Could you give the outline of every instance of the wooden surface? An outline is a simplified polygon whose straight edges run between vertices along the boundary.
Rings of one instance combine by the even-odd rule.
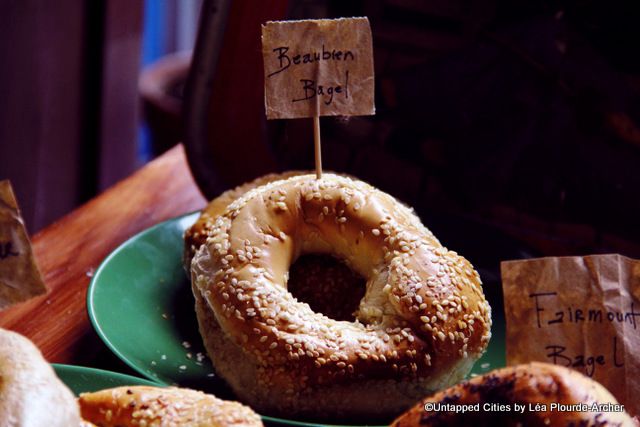
[[[205,202],[191,176],[182,146],[178,145],[128,178],[127,178],[34,236],[32,242],[37,261],[50,293],[13,307],[0,313],[0,326],[21,333],[34,341],[49,362],[89,365],[105,347],[93,330],[86,311],[86,292],[92,273],[109,253],[129,237],[159,222],[181,214],[202,208]]]

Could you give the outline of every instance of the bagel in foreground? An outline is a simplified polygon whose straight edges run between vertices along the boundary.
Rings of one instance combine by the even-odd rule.
[[[365,418],[395,416],[426,394],[460,381],[485,349],[490,338],[490,307],[484,298],[478,274],[464,258],[444,248],[411,211],[393,198],[363,182],[325,173],[319,181],[314,175],[293,176],[252,189],[229,205],[224,213],[206,222],[207,243],[197,249],[191,265],[192,282],[201,334],[217,371],[232,387],[239,398],[261,412],[322,418],[330,414],[335,417]],[[331,254],[339,258],[367,280],[366,291],[352,322],[334,320],[311,310],[308,304],[297,301],[286,289],[289,267],[303,253]]]
[[[225,401],[208,394],[193,390],[173,387],[165,388],[145,386],[130,386],[103,390],[96,392],[82,394],[78,399],[83,418],[101,427],[155,426],[160,427],[180,426],[201,427],[263,427],[260,417],[249,408],[237,402]]]
[[[81,421],[78,406],[72,392],[59,380],[50,364],[46,362],[39,350],[31,341],[19,334],[8,330],[0,329],[0,425],[12,427],[66,427],[81,426]]]
[[[449,388],[423,400],[393,422],[390,427],[437,426],[441,427],[467,425],[477,427],[502,425],[513,426],[626,426],[632,427],[637,425],[626,412],[606,411],[579,411],[551,410],[551,404],[575,405],[579,404],[612,406],[618,404],[616,400],[602,385],[578,372],[561,366],[534,362],[532,363],[499,369]],[[456,413],[445,410],[425,411],[425,405],[440,403],[451,405],[467,405],[493,403],[513,408],[515,403],[527,406],[523,413],[513,411],[485,410]],[[529,410],[529,405],[545,405],[548,410]]]

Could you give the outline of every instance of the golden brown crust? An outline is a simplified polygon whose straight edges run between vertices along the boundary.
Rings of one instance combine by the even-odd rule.
[[[203,427],[261,427],[262,423],[259,416],[249,408],[237,402],[223,401],[214,396],[193,390],[177,388],[164,388],[144,386],[131,386],[114,388],[81,395],[78,400],[83,418],[101,427],[123,427],[136,426],[161,427],[180,426]]]
[[[314,309],[332,318],[340,320],[349,320],[353,318],[353,313],[364,292],[364,280],[342,263],[332,257],[325,255],[310,255],[299,260],[290,269],[289,290],[300,300],[309,301]],[[224,213],[227,206],[250,190],[265,184],[291,177],[311,173],[304,171],[289,171],[283,173],[266,175],[227,191],[211,201],[205,208],[196,222],[190,228],[185,231],[184,240],[183,262],[185,270],[190,274],[190,265],[196,250],[206,242],[216,218]]]
[[[449,388],[423,400],[393,422],[390,427],[435,426],[447,426],[470,425],[476,427],[500,425],[513,426],[636,426],[634,422],[625,412],[605,411],[569,411],[552,408],[552,404],[572,405],[577,404],[617,404],[615,398],[601,385],[578,372],[559,366],[536,362],[499,369]],[[449,412],[445,406],[431,406],[429,411],[425,410],[427,404],[460,405],[469,405],[480,404],[478,411],[474,410],[462,413]],[[516,403],[525,406],[523,412],[514,411]],[[512,410],[506,411],[506,406]]]
[[[192,259],[197,249],[205,243],[210,232],[209,226],[216,217],[224,213],[228,205],[243,195],[248,191],[265,184],[305,173],[302,171],[290,171],[285,173],[275,174],[268,174],[224,192],[214,199],[203,209],[199,218],[190,228],[186,230],[184,237],[184,250],[183,261],[185,270],[189,272]]]
[[[256,375],[255,390],[249,391],[238,381],[230,364],[228,373],[216,360],[218,349],[208,349],[220,374],[252,405],[272,411],[298,411],[302,400],[309,392],[339,385],[351,389],[353,384],[377,381],[408,396],[398,402],[375,402],[380,414],[388,414],[407,406],[407,401],[417,395],[460,380],[472,363],[485,349],[490,336],[490,308],[483,296],[479,276],[465,259],[445,249],[410,210],[391,197],[362,182],[326,173],[319,181],[312,175],[297,176],[255,188],[229,205],[224,213],[208,224],[209,238],[197,252],[192,265],[192,283],[196,294],[203,298],[231,345],[238,347]],[[352,269],[368,279],[366,293],[356,314],[357,322],[339,322],[311,310],[308,305],[297,301],[285,288],[290,264],[302,253],[331,253],[343,259]],[[273,402],[268,391],[283,390],[280,402]],[[323,413],[322,400],[318,400],[309,413]],[[357,406],[346,409],[356,414],[363,408]],[[201,331],[207,336],[206,326],[201,322]]]

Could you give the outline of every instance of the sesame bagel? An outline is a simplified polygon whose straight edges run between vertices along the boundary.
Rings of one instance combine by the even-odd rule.
[[[186,426],[195,427],[263,427],[260,417],[249,408],[237,402],[221,400],[212,395],[189,389],[170,387],[166,388],[145,386],[124,386],[83,394],[78,399],[82,417],[86,420],[102,427],[156,426],[161,427]]]
[[[302,175],[268,183],[247,192],[228,206],[208,227],[206,243],[197,250],[191,265],[192,281],[201,333],[216,370],[231,386],[240,399],[264,413],[325,418],[328,412],[335,417],[373,418],[395,416],[426,394],[460,381],[486,348],[490,337],[490,307],[484,298],[478,274],[464,258],[444,248],[411,211],[393,198],[363,182],[325,173],[320,180],[313,175]],[[289,266],[304,253],[330,254],[343,260],[349,267],[367,280],[366,291],[352,322],[334,320],[312,310],[308,304],[296,300],[287,289]]]
[[[576,371],[560,366],[535,362],[533,363],[499,369],[449,388],[423,400],[392,423],[390,427],[436,426],[440,427],[465,425],[477,427],[502,425],[511,426],[620,426],[631,427],[637,425],[604,387],[595,381]],[[515,404],[520,405],[520,409],[515,411]],[[467,410],[462,412],[463,404]]]
[[[338,260],[328,255],[311,254],[300,258],[292,265],[289,273],[288,288],[291,293],[299,299],[309,302],[313,309],[335,319],[342,320],[351,319],[354,311],[362,297],[364,292],[363,279]],[[199,247],[205,244],[217,216],[224,213],[228,205],[252,189],[271,182],[311,172],[297,171],[289,171],[282,173],[265,175],[246,183],[224,192],[210,202],[201,213],[197,221],[185,231],[183,258],[185,271],[189,272],[192,258]]]

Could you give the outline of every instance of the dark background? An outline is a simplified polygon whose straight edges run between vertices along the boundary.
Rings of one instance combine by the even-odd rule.
[[[374,36],[377,116],[322,120],[325,168],[353,174],[414,205],[427,224],[448,232],[454,240],[474,239],[479,246],[492,244],[494,229],[516,242],[529,254],[552,255],[616,252],[640,258],[640,172],[640,15],[634,1],[444,1],[390,0],[341,2],[337,1],[290,1],[290,17],[369,16]],[[3,1],[0,17],[0,178],[12,179],[30,231],[37,231],[134,170],[147,159],[183,139],[182,95],[189,68],[189,54],[166,58],[142,70],[145,37],[165,37],[172,26],[148,34],[158,16],[148,13],[172,2],[118,0],[82,1]],[[274,160],[272,169],[313,168],[310,122],[266,123],[267,149]],[[230,186],[255,175],[225,177],[221,169],[222,184]],[[149,130],[149,141],[139,130],[145,120]],[[223,100],[232,109],[234,100]]]

